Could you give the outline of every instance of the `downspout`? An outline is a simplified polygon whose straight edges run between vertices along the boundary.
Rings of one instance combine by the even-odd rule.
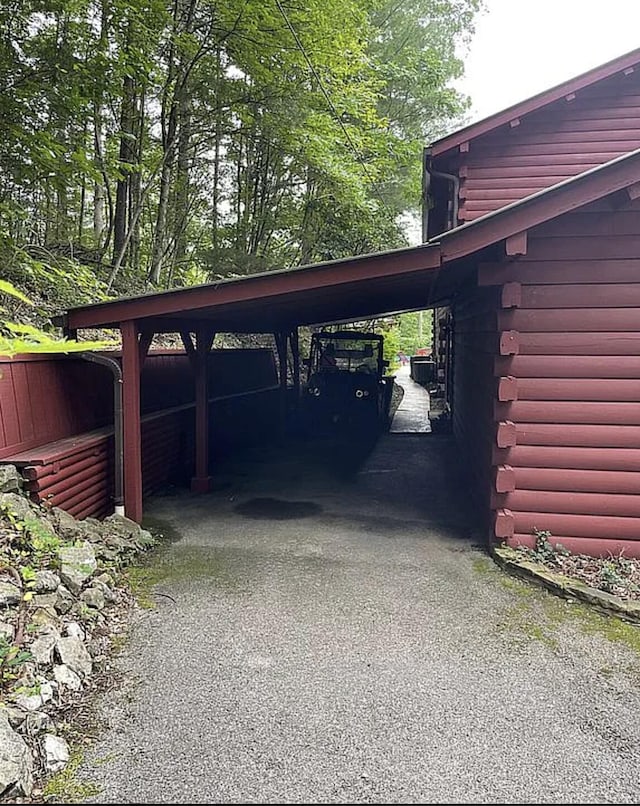
[[[429,149],[425,148],[423,151],[423,184],[424,200],[425,210],[427,200],[426,196],[430,183],[430,177],[439,177],[448,181],[452,187],[452,192],[447,217],[447,230],[455,228],[458,222],[459,196],[459,179],[457,175],[434,170],[429,167],[430,155]],[[426,232],[423,231],[423,241],[426,241]]]
[[[114,483],[114,509],[116,514],[124,516],[125,512],[124,505],[124,492],[123,483],[124,473],[123,420],[122,370],[119,361],[97,353],[87,351],[76,354],[81,358],[90,362],[96,363],[109,369],[113,376],[114,416],[114,452],[115,460]]]

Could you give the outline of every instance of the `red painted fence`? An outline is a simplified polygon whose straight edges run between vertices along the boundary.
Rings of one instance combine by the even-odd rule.
[[[107,369],[75,357],[51,356],[22,356],[12,359],[0,359],[0,460],[18,465],[33,500],[60,507],[77,517],[102,517],[113,510],[114,450],[113,427],[113,377]],[[166,351],[149,354],[143,367],[141,384],[143,490],[146,495],[173,481],[189,475],[193,458],[194,389],[191,365],[183,352]],[[276,410],[277,371],[273,351],[258,348],[246,350],[213,350],[210,357],[212,440],[216,446],[238,437],[244,427],[251,432],[251,421],[260,426],[259,413],[268,417]]]

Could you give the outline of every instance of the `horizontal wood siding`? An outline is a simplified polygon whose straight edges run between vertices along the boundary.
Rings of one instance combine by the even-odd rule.
[[[452,407],[454,436],[464,455],[464,460],[470,476],[470,488],[480,516],[490,522],[489,502],[491,486],[491,468],[494,428],[495,385],[493,370],[498,340],[494,312],[499,300],[496,289],[471,287],[459,296],[453,309],[454,336],[453,391]]]
[[[557,101],[484,135],[471,140],[468,149],[452,157],[448,154],[435,163],[437,169],[457,172],[460,177],[459,200],[459,222],[464,223],[609,161],[616,157],[640,147],[640,71],[625,75],[621,73],[577,92],[573,99]]]
[[[75,358],[29,356],[0,362],[0,459],[20,466],[31,499],[49,506],[58,506],[76,517],[101,517],[113,511],[114,480],[113,379],[107,368]],[[148,356],[142,372],[141,405],[143,414],[141,427],[143,491],[146,496],[173,482],[191,478],[193,459],[194,386],[190,361],[184,353],[169,351]],[[210,355],[212,440],[214,445],[231,442],[234,434],[250,439],[258,426],[269,432],[275,423],[277,372],[272,350],[258,348],[251,350],[216,350]]]
[[[560,542],[571,550],[602,556],[624,550],[627,555],[640,557],[640,239],[640,204],[636,201],[619,210],[586,208],[529,231],[527,253],[514,261],[480,267],[479,284],[499,291],[502,308],[496,313],[501,354],[493,362],[497,394],[493,412],[498,423],[492,453],[494,469],[492,501],[495,535],[513,545],[535,545],[535,530],[551,531],[553,542]]]

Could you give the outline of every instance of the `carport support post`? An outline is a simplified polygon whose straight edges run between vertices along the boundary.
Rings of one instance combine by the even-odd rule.
[[[293,382],[296,406],[298,405],[300,396],[300,375],[299,352],[299,335],[297,327],[289,335],[289,339],[291,348],[293,367]]]
[[[137,323],[133,320],[120,323],[122,339],[123,406],[124,420],[123,427],[124,435],[124,499],[126,516],[139,524],[142,519],[142,476],[141,443],[140,390],[140,369],[141,365]]]
[[[208,492],[210,488],[209,463],[209,429],[208,356],[216,334],[210,328],[200,327],[196,332],[196,343],[194,359],[195,375],[195,474],[191,482],[191,488],[193,492],[201,493]]]
[[[278,354],[280,391],[279,424],[280,431],[283,435],[285,431],[287,408],[287,382],[288,378],[287,365],[287,356],[288,334],[285,332],[276,332],[274,335]]]

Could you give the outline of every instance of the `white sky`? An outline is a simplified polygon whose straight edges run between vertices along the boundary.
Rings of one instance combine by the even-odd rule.
[[[488,116],[632,50],[640,46],[640,0],[485,0],[486,11],[478,17],[475,34],[467,55],[463,55],[466,76],[455,86],[472,98],[472,109],[468,116],[469,124]]]

